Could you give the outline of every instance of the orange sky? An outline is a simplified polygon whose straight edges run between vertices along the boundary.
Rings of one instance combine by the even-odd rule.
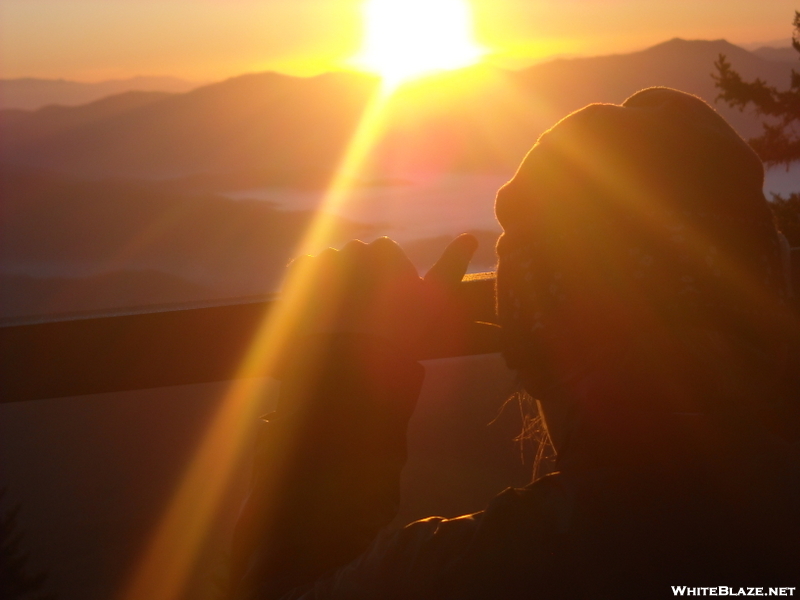
[[[215,80],[249,71],[270,70],[306,74],[343,67],[362,43],[361,0],[2,0],[0,7],[0,64],[3,78],[27,76],[74,79],[87,81],[142,75],[174,75],[196,80]],[[796,1],[792,0],[499,0],[472,0],[477,42],[491,51],[494,62],[513,67],[553,54],[602,54],[640,49],[671,38],[706,39],[726,38],[735,44],[789,38]]]

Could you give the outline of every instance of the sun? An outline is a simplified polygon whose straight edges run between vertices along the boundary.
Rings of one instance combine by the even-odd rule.
[[[483,49],[474,42],[470,9],[464,0],[368,0],[364,7],[365,27],[365,38],[362,50],[355,58],[356,66],[380,74],[387,86],[395,86],[404,81],[436,71],[455,69],[476,63],[484,53]]]

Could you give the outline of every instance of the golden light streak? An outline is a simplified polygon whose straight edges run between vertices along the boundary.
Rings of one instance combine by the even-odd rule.
[[[230,387],[155,530],[153,537],[129,584],[120,596],[124,600],[173,600],[182,597],[204,542],[217,514],[237,468],[250,449],[248,431],[256,421],[260,406],[258,401],[263,391],[264,379],[251,377],[255,373],[268,374],[281,356],[298,320],[303,318],[298,309],[304,304],[311,282],[310,274],[302,269],[294,269],[283,287],[282,300],[265,318],[254,336],[249,350],[241,363],[237,376],[250,376],[232,380]],[[389,98],[386,88],[381,88],[367,106],[317,214],[298,248],[298,254],[314,251],[331,240],[335,220],[330,213],[346,200],[352,182],[358,172],[380,129],[384,109]]]
[[[243,428],[257,417],[257,399],[262,387],[260,379],[236,380],[221,404],[203,440],[187,468],[160,522],[145,554],[129,584],[120,597],[127,600],[172,600],[183,597],[184,591],[208,532],[231,480],[232,475],[247,447],[247,436],[243,435]]]
[[[299,268],[291,271],[284,283],[282,293],[283,302],[266,315],[258,330],[254,333],[250,347],[217,410],[204,437],[176,488],[132,577],[120,596],[121,600],[175,600],[183,596],[209,531],[222,505],[237,469],[251,449],[250,430],[257,421],[261,408],[259,400],[264,392],[264,380],[256,377],[238,378],[243,375],[268,374],[282,355],[297,322],[302,316],[300,309],[306,301],[312,281],[310,273]],[[384,78],[383,85],[375,93],[365,109],[316,215],[298,246],[295,255],[312,253],[333,242],[335,219],[331,216],[346,202],[363,164],[380,136],[390,102],[398,81]],[[518,100],[510,97],[512,104]]]

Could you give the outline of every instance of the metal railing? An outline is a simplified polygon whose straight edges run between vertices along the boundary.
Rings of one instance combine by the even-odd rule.
[[[261,323],[276,301],[275,295],[219,302],[161,306],[93,313],[8,320],[0,325],[0,402],[11,402],[226,380],[236,377],[266,376],[265,369],[241,370],[242,359]],[[499,328],[495,325],[494,272],[466,275],[459,290],[455,309],[462,311],[458,336],[449,335],[447,331],[432,332],[418,358],[422,360],[496,352],[500,350]],[[795,304],[800,298],[800,247],[792,250],[792,277]]]
[[[241,370],[242,360],[261,324],[277,300],[275,295],[218,302],[149,307],[134,309],[10,320],[0,325],[0,358],[2,365],[0,383],[2,403],[227,380],[237,377],[268,376],[264,369]],[[418,359],[427,359],[495,352],[499,350],[499,329],[495,326],[494,273],[481,273],[466,276],[458,291],[456,305],[462,316],[458,336],[449,336],[446,331],[432,333]]]

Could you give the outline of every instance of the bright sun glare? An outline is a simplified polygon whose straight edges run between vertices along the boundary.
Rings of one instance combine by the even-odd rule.
[[[465,0],[368,0],[365,6],[365,41],[361,52],[356,58],[356,62],[360,67],[379,73],[387,85],[394,86],[406,80],[435,71],[454,69],[474,64],[484,52],[473,40],[471,13]]]

